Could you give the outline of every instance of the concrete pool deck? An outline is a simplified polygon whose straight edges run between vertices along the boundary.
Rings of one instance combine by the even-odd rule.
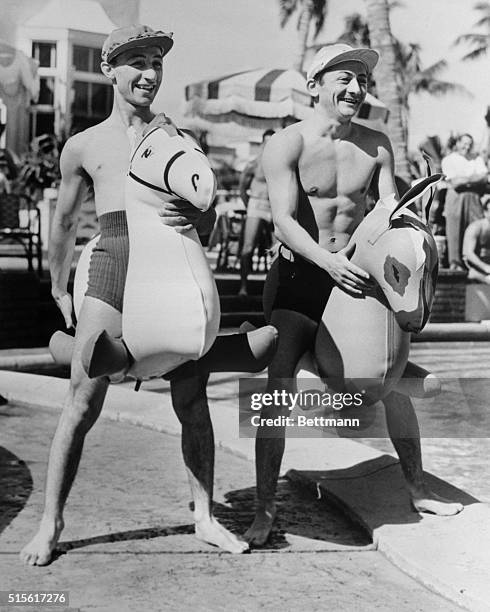
[[[411,511],[398,462],[393,457],[354,441],[332,437],[327,442],[323,439],[288,439],[282,470],[290,477],[309,484],[321,495],[341,506],[344,511],[368,530],[377,548],[398,567],[429,588],[467,609],[478,611],[490,610],[490,585],[488,579],[490,564],[490,508],[470,495],[427,473],[428,484],[439,494],[462,502],[466,507],[460,515],[449,517],[422,516]],[[111,386],[103,412],[103,417],[175,435],[180,435],[180,426],[171,407],[169,391],[162,388],[168,383],[159,383],[158,393],[146,390],[135,393],[126,386]],[[235,375],[213,376],[209,387],[210,407],[217,445],[249,460],[254,461],[254,439],[238,438],[237,384]],[[0,392],[10,400],[28,406],[36,405],[60,410],[67,388],[68,380],[16,372],[0,371]]]

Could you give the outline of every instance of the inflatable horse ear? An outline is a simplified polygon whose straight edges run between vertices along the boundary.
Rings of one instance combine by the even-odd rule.
[[[418,182],[407,191],[396,205],[392,196],[379,201],[373,210],[358,227],[352,238],[356,245],[356,251],[352,261],[368,272],[378,283],[401,328],[406,331],[419,332],[425,325],[428,319],[434,295],[438,268],[437,248],[427,221],[429,207],[432,200],[432,195],[424,210],[424,220],[409,208],[412,203],[421,197],[444,177],[440,173],[427,177]]]

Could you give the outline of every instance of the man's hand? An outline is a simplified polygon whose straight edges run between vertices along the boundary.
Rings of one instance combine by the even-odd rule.
[[[173,201],[163,203],[162,209],[158,213],[164,224],[174,228],[179,233],[183,233],[195,228],[198,224],[203,213],[188,202],[183,200],[175,200]]]
[[[67,330],[75,327],[73,319],[73,303],[71,295],[69,293],[60,291],[53,290],[52,293],[54,299],[63,316]]]
[[[343,289],[350,294],[358,297],[372,292],[374,284],[368,273],[349,261],[348,257],[352,254],[355,248],[355,244],[351,244],[336,253],[325,252],[325,256],[321,262],[320,267],[327,271],[337,284]]]

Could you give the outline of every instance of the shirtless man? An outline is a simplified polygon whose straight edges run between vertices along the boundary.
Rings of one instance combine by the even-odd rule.
[[[393,154],[389,140],[384,134],[351,122],[366,95],[368,75],[377,63],[378,52],[368,49],[354,49],[342,43],[323,47],[317,54],[307,74],[307,88],[316,102],[312,117],[287,128],[273,137],[264,151],[263,164],[268,186],[276,236],[282,244],[278,259],[269,272],[264,293],[264,308],[266,316],[279,332],[278,350],[269,367],[268,390],[294,391],[294,374],[299,359],[313,344],[329,294],[335,283],[354,296],[361,296],[373,286],[369,275],[348,260],[354,248],[347,243],[364,216],[366,194],[372,180],[376,176],[380,199],[396,192]],[[426,488],[423,478],[419,433],[416,416],[409,398],[392,392],[384,401],[389,434],[398,454],[413,505],[416,510],[448,515],[458,513],[463,506],[441,499]],[[273,438],[269,429],[258,428],[256,440],[257,505],[255,521],[244,537],[252,544],[261,545],[268,539],[276,512],[274,497],[285,444],[285,428],[275,428]],[[278,408],[263,408],[264,418],[276,416]]]
[[[486,196],[483,205],[483,219],[479,219],[471,223],[467,228],[464,235],[463,248],[463,260],[469,269],[468,278],[481,283],[490,284],[490,196]]]
[[[257,158],[247,165],[240,179],[240,196],[247,209],[247,214],[244,227],[240,264],[240,273],[241,279],[239,296],[247,296],[247,280],[251,271],[253,254],[262,233],[272,226],[272,215],[267,186],[262,165],[262,158],[263,148],[274,134],[274,130],[266,130],[263,135],[262,148]]]
[[[103,330],[116,337],[122,334],[122,302],[129,250],[124,204],[124,187],[133,141],[154,117],[150,107],[161,83],[163,58],[173,45],[172,35],[143,26],[131,26],[113,31],[103,45],[101,71],[113,82],[114,100],[112,113],[105,121],[70,138],[64,147],[60,161],[62,180],[49,243],[52,294],[65,319],[67,328],[73,326],[73,305],[67,287],[74,249],[78,215],[83,196],[87,189],[93,188],[97,215],[101,225],[101,238],[91,260],[88,289],[77,322],[69,391],[52,444],[49,458],[44,511],[38,532],[20,553],[21,559],[29,565],[44,565],[49,563],[64,526],[63,509],[77,471],[85,437],[100,414],[109,382],[106,376],[89,380],[81,364],[81,350],[90,337]],[[232,552],[242,552],[249,547],[220,525],[211,514],[214,460],[214,441],[206,395],[207,375],[191,364],[171,381],[172,402],[182,426],[182,448],[194,502],[195,531],[198,538]],[[189,203],[169,203],[160,213],[162,221],[182,232],[194,227],[206,232],[214,222],[214,212],[201,213]]]

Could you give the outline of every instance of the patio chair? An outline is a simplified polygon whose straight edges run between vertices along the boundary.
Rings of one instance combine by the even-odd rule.
[[[27,257],[29,272],[34,271],[33,263],[36,259],[37,274],[42,277],[42,253],[40,211],[33,201],[29,196],[11,193],[7,194],[0,194],[0,257]],[[15,245],[20,245],[23,250],[16,249]]]
[[[239,267],[239,263],[245,215],[245,211],[231,211],[218,217],[217,228],[219,235],[219,245],[218,254],[216,262],[215,271],[228,271],[233,270]],[[230,259],[233,259],[233,263],[230,263]]]

